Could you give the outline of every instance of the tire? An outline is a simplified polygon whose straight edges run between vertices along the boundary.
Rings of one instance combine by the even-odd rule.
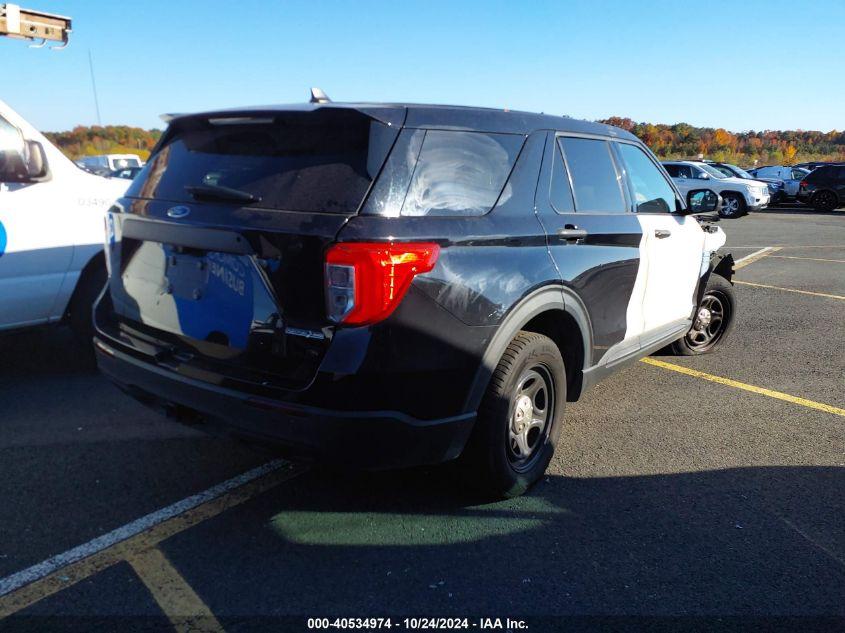
[[[702,300],[697,310],[694,322],[688,333],[670,346],[671,351],[677,355],[689,356],[706,354],[712,351],[725,340],[732,330],[734,325],[736,312],[736,302],[734,290],[732,284],[725,278],[715,274],[711,274],[708,280]],[[702,310],[707,310],[706,323],[703,319]],[[718,312],[721,316],[717,324],[715,316]]]
[[[828,212],[836,209],[839,205],[838,195],[831,191],[822,191],[815,194],[811,200],[811,204],[815,209]]]
[[[543,475],[552,457],[561,431],[566,399],[566,373],[563,359],[557,346],[550,338],[536,333],[520,331],[508,347],[492,376],[480,408],[473,435],[462,458],[474,487],[486,497],[497,498],[512,498],[522,494]],[[536,423],[543,419],[542,428]]]
[[[94,332],[92,312],[94,303],[105,285],[107,280],[107,272],[102,262],[96,262],[84,270],[70,301],[69,310],[69,323],[79,344],[87,351],[92,349],[92,341]]]
[[[738,194],[730,192],[722,194],[723,204],[718,213],[721,218],[736,218],[744,215],[746,206],[745,200]]]

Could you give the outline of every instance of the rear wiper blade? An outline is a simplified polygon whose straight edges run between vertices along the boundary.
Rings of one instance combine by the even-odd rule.
[[[204,184],[186,186],[185,190],[189,193],[196,199],[203,199],[233,201],[239,202],[252,203],[260,202],[262,198],[248,192],[219,185],[212,185]]]

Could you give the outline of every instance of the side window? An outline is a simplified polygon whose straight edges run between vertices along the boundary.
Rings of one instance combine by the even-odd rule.
[[[607,141],[570,137],[561,137],[559,141],[569,167],[573,184],[576,207],[579,212],[600,212],[623,213],[627,210],[616,168],[612,158],[609,145]]]
[[[673,165],[675,173],[669,172],[672,177],[688,179],[693,178],[693,171],[689,165]]]
[[[617,146],[625,164],[632,191],[637,212],[659,212],[668,213],[675,209],[675,194],[674,190],[665,177],[641,148],[627,143],[618,143]]]
[[[675,178],[679,177],[679,166],[672,164],[664,164],[664,167],[667,171],[671,177]]]
[[[798,180],[799,180],[803,179],[805,175],[802,171],[795,169],[796,170],[792,170],[792,178]]]
[[[550,188],[550,201],[554,209],[559,213],[570,213],[575,211],[573,195],[567,171],[561,153],[559,145],[555,144],[552,177]]]
[[[401,212],[403,216],[449,215],[474,216],[486,214],[501,196],[503,200],[511,196],[510,187],[506,182],[525,138],[519,135],[437,130],[430,130],[425,133],[420,152]]]

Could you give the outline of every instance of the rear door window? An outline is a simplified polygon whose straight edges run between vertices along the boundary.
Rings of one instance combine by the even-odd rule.
[[[579,212],[623,213],[627,210],[619,177],[612,157],[609,143],[603,140],[571,137],[560,137],[559,142],[565,156],[572,180],[576,207]]]
[[[357,210],[386,157],[398,131],[357,111],[339,109],[313,112],[298,112],[260,118],[190,119],[175,130],[172,137],[153,157],[127,191],[129,197],[152,198],[175,201],[195,201],[188,188],[200,186],[234,189],[261,198],[252,206],[291,211],[350,214]]]
[[[636,212],[671,212],[675,207],[675,194],[674,190],[665,177],[641,148],[627,143],[618,143],[617,146],[624,162],[634,200]]]
[[[439,130],[429,130],[425,133],[401,213],[404,216],[477,216],[487,213],[501,196],[503,201],[512,195],[506,182],[524,141],[521,135]]]

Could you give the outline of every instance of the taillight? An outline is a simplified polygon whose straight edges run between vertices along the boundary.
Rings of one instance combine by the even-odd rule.
[[[385,319],[395,310],[407,291],[415,275],[427,272],[433,269],[439,254],[439,245],[432,243],[350,242],[335,244],[327,251],[325,264],[327,308],[329,318],[334,322],[352,325],[366,325]]]
[[[807,188],[805,187],[809,184],[808,183],[806,180],[802,180],[799,185],[800,188]]]

